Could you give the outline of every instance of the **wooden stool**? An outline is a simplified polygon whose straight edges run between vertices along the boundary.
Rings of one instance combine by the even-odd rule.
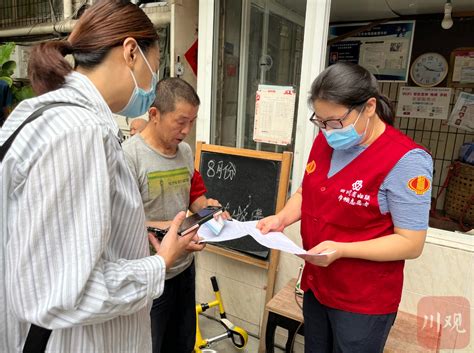
[[[265,333],[265,347],[263,347],[262,336],[259,352],[274,353],[274,337],[277,326],[287,329],[288,333],[285,352],[291,353],[292,349],[292,344],[297,333],[303,335],[303,314],[301,309],[295,301],[295,289],[296,279],[292,279],[268,302],[265,308],[265,316],[268,318],[267,321]],[[302,300],[300,300],[301,304],[302,306]]]

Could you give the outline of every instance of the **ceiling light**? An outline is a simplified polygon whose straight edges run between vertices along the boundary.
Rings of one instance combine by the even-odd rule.
[[[453,21],[451,16],[452,10],[451,0],[449,0],[445,3],[444,8],[444,17],[441,23],[441,25],[443,29],[450,29],[453,25]]]

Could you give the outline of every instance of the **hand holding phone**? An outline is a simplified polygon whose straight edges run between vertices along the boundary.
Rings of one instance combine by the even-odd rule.
[[[157,255],[161,256],[164,259],[167,269],[181,256],[189,252],[188,248],[190,243],[192,242],[196,234],[192,231],[183,236],[178,236],[177,231],[180,225],[185,219],[185,212],[179,212],[173,220],[169,229],[165,236],[160,243],[151,233],[148,237],[150,242],[157,252]]]
[[[184,235],[199,227],[202,224],[213,218],[216,215],[222,213],[222,207],[218,206],[208,206],[188,217],[184,220],[179,229],[178,232],[179,235]]]
[[[153,234],[157,239],[161,241],[166,234],[168,232],[169,228],[163,229],[155,227],[148,226],[147,229],[147,231]]]
[[[201,225],[214,217],[214,215],[218,215],[222,213],[222,208],[219,206],[209,206],[205,208],[186,218],[184,220],[178,230],[178,235],[183,235],[187,234]],[[155,227],[148,226],[147,228],[148,232],[152,233],[157,239],[161,241],[166,234],[170,228],[163,229]]]

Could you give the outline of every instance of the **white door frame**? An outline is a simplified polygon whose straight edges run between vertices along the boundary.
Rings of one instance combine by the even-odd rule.
[[[304,174],[306,164],[312,145],[314,139],[318,131],[316,127],[308,121],[312,113],[312,108],[308,106],[307,101],[308,93],[310,90],[312,82],[321,71],[323,71],[326,65],[326,56],[329,24],[331,3],[331,0],[307,0],[306,16],[305,23],[303,48],[301,78],[299,92],[299,100],[297,110],[296,132],[293,165],[291,191],[292,195],[300,187]]]
[[[218,55],[217,46],[213,45],[217,42],[218,28],[219,0],[207,0],[205,1],[199,1],[198,42],[198,62],[197,85],[197,91],[201,102],[196,125],[196,141],[202,141],[208,143],[211,141],[211,125],[212,127],[211,117],[215,117],[216,111],[216,106],[214,90],[216,86],[214,83],[217,76],[217,61]]]

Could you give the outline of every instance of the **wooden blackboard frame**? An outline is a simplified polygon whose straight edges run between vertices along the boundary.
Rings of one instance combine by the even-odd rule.
[[[236,148],[209,144],[199,141],[196,144],[195,170],[200,170],[201,156],[202,152],[213,152],[223,154],[254,158],[259,159],[276,161],[281,163],[275,213],[279,212],[284,206],[287,199],[291,166],[293,154],[289,152],[278,153]],[[204,250],[214,253],[242,262],[268,270],[267,277],[267,283],[265,301],[265,305],[273,296],[277,269],[279,261],[280,251],[271,249],[268,261],[258,259],[240,252],[208,244]]]

